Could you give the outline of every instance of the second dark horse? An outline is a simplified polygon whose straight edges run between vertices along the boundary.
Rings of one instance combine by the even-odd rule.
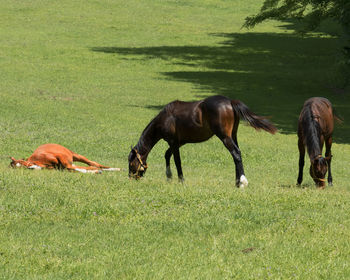
[[[333,110],[332,105],[328,99],[321,97],[314,97],[305,101],[304,105],[300,114],[298,124],[298,137],[299,159],[299,172],[297,182],[298,186],[302,183],[305,152],[305,145],[310,159],[310,175],[318,187],[324,188],[326,180],[325,177],[328,168],[328,185],[332,186],[333,182],[332,181],[331,164],[332,156],[331,152],[333,128],[334,128],[334,119],[341,123],[341,119],[335,115]],[[322,156],[322,150],[325,142],[325,157]]]
[[[232,100],[223,96],[212,96],[200,101],[194,102],[190,102],[174,101],[165,106],[161,112],[150,122],[144,130],[136,146],[132,148],[128,158],[129,164],[129,177],[140,178],[146,172],[147,166],[146,161],[149,153],[155,144],[162,138],[169,143],[169,149],[165,152],[166,170],[166,175],[169,180],[172,176],[170,165],[170,159],[173,154],[179,180],[183,182],[183,176],[179,148],[186,143],[196,143],[205,141],[215,135],[221,140],[232,156],[235,164],[236,178],[236,187],[242,187],[247,186],[248,182],[245,176],[241,155],[237,140],[237,132],[240,118],[244,119],[255,129],[262,129],[273,134],[278,130],[268,121],[264,117],[258,116],[249,110],[245,104],[238,100]]]

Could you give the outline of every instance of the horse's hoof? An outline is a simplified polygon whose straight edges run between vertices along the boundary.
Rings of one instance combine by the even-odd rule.
[[[239,183],[239,188],[243,188],[248,186],[248,182],[247,178],[243,175],[241,175]]]
[[[333,185],[333,183],[332,182],[328,182],[328,186],[332,187]]]
[[[168,179],[171,179],[172,177],[172,173],[170,167],[167,167],[166,170],[166,175]]]
[[[184,181],[185,181],[183,177],[179,177],[178,179],[179,183],[184,183]]]

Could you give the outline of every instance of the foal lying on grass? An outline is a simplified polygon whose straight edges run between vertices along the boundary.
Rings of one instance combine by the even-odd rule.
[[[66,169],[71,171],[75,171],[85,173],[101,173],[101,171],[120,171],[120,168],[111,168],[107,166],[102,165],[96,162],[92,161],[81,155],[77,154],[62,146],[57,144],[45,144],[38,147],[30,157],[26,160],[17,160],[11,157],[11,161],[10,166],[14,168],[19,167],[25,167],[31,169]],[[76,166],[72,163],[75,161],[82,162],[89,166]]]

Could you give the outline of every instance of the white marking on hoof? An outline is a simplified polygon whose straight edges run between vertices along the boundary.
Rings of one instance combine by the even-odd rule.
[[[76,168],[73,170],[83,173],[87,173],[87,170],[78,168]]]
[[[80,168],[76,168],[73,170],[83,173],[96,173],[94,174],[98,173],[102,173],[102,171],[100,170],[89,170]]]
[[[39,166],[37,165],[33,165],[27,168],[31,169],[35,169],[38,170],[43,169]]]
[[[102,170],[86,170],[87,173],[101,174],[102,172]]]
[[[118,168],[104,168],[101,170],[106,171],[112,171],[110,172],[115,171],[119,171],[122,169]]]
[[[248,186],[248,182],[247,178],[243,175],[241,175],[240,179],[239,188],[243,188]]]

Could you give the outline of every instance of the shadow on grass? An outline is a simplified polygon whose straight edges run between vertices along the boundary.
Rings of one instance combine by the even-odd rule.
[[[328,98],[333,104],[339,115],[345,119],[350,119],[350,112],[349,93],[343,90],[337,90],[332,84],[336,83],[337,76],[335,73],[336,67],[332,66],[338,55],[337,50],[337,39],[329,37],[303,37],[291,34],[269,33],[223,33],[210,35],[224,39],[218,46],[169,46],[134,48],[102,47],[94,47],[93,51],[120,55],[125,59],[140,59],[144,60],[161,59],[176,65],[183,65],[183,71],[162,72],[162,75],[167,79],[192,83],[197,90],[198,99],[215,94],[225,95],[233,99],[240,99],[250,107],[257,114],[269,116],[283,134],[296,133],[298,116],[304,102],[308,98],[314,96],[323,96]],[[350,127],[346,123],[336,126],[334,137],[337,143],[350,143]],[[163,106],[148,106],[149,109],[160,110]]]
[[[282,188],[295,189],[293,188],[298,189],[317,189],[316,185],[312,183],[307,183],[299,185],[295,183],[296,184],[283,184],[278,186]],[[297,180],[296,178],[295,181]]]

